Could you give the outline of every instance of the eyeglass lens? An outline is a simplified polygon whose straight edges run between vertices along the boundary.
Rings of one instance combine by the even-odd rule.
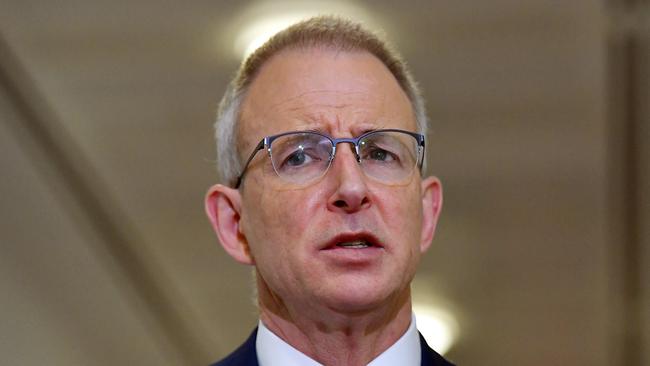
[[[272,164],[278,175],[284,179],[296,183],[307,183],[321,177],[328,170],[334,149],[332,141],[326,137],[315,133],[305,132],[298,132],[281,136],[273,140],[270,147]],[[379,131],[365,136],[359,141],[359,156],[361,167],[365,174],[381,181],[392,183],[407,178],[413,171],[418,161],[418,142],[412,135],[395,131]]]

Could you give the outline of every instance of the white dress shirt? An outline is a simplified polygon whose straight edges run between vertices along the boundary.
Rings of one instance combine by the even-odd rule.
[[[268,329],[260,320],[258,325],[258,329],[256,341],[256,349],[259,366],[322,366],[321,364],[302,353],[287,343]],[[412,314],[412,319],[409,327],[405,333],[391,346],[368,364],[368,366],[392,366],[396,365],[407,366],[419,366],[421,361],[421,352],[419,334],[416,327],[415,317]]]

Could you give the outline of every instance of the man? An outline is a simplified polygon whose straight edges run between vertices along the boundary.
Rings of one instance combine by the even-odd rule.
[[[442,203],[441,184],[435,177],[422,178],[421,171],[424,158],[424,135],[427,123],[421,97],[402,60],[381,41],[355,23],[332,17],[318,17],[296,24],[272,38],[245,61],[221,102],[216,128],[219,167],[223,183],[211,187],[206,197],[206,211],[224,249],[239,263],[255,266],[260,320],[258,328],[240,348],[216,365],[451,365],[428,347],[416,329],[411,308],[410,284],[421,256],[431,244]]]

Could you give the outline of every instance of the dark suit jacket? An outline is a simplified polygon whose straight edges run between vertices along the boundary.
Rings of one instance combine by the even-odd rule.
[[[222,360],[212,365],[213,366],[259,366],[258,364],[256,350],[256,341],[257,327],[255,329],[247,340],[239,348]],[[449,362],[430,348],[420,333],[421,353],[421,366],[453,366],[453,364]]]

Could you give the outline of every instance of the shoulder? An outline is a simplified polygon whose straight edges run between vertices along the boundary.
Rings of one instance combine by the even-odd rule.
[[[257,328],[255,328],[249,337],[242,345],[229,355],[225,358],[211,365],[212,366],[258,366],[256,350],[256,342]]]
[[[453,366],[455,365],[448,361],[428,346],[424,338],[420,333],[420,341],[421,347],[422,357],[421,366]]]

